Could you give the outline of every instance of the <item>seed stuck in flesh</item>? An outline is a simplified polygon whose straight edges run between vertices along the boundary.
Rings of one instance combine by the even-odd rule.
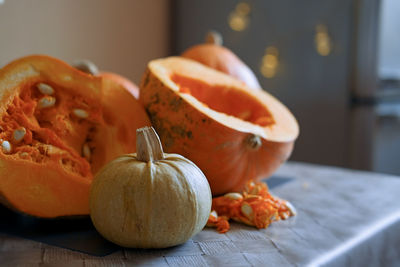
[[[48,156],[58,155],[62,155],[65,154],[65,151],[55,146],[48,144],[40,144],[38,147],[39,150],[41,154]]]
[[[39,83],[37,86],[38,89],[42,94],[47,95],[53,95],[54,93],[54,89],[50,86],[44,83]]]
[[[49,108],[55,105],[56,101],[56,99],[54,97],[50,96],[45,96],[41,98],[38,102],[38,107],[42,109],[43,108]]]
[[[21,158],[28,158],[29,157],[29,153],[27,152],[23,152],[19,154]]]
[[[218,218],[218,215],[216,211],[214,209],[210,214],[210,216],[213,216],[214,218]]]
[[[11,146],[10,142],[6,141],[4,141],[1,143],[2,151],[5,153],[10,153],[11,151]]]
[[[13,141],[16,143],[20,142],[24,138],[26,133],[26,129],[23,127],[21,127],[19,128],[15,130],[14,129],[13,136]]]
[[[89,145],[86,143],[85,143],[82,148],[82,153],[84,158],[86,158],[89,162],[91,158],[91,151]]]
[[[292,216],[293,214],[294,216],[297,215],[297,210],[295,208],[290,202],[286,201],[286,206],[290,212]]]
[[[245,111],[244,111],[240,113],[239,113],[237,117],[242,120],[248,120],[251,116],[251,114],[252,116],[251,111],[247,110]]]
[[[233,193],[228,193],[224,195],[226,197],[233,200],[239,200],[243,199],[243,197],[240,193],[232,192]]]
[[[250,220],[252,220],[254,215],[253,216],[253,211],[251,206],[249,204],[245,203],[243,203],[241,207],[241,212]]]
[[[284,221],[285,220],[288,219],[290,216],[290,214],[286,212],[282,213],[280,215]]]
[[[86,110],[75,108],[77,109],[73,109],[73,113],[76,117],[81,118],[83,119],[88,118],[89,115],[87,111]]]
[[[248,194],[245,199],[247,201],[259,200],[263,198],[259,195],[254,195]]]

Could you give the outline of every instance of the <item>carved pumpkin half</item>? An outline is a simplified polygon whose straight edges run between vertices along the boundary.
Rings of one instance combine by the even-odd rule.
[[[276,99],[264,91],[260,90],[251,90],[236,79],[191,60],[179,57],[171,57],[151,61],[143,78],[140,87],[140,99],[145,107],[166,151],[170,153],[178,153],[193,161],[205,174],[209,182],[213,195],[217,195],[242,189],[245,183],[250,179],[258,180],[270,176],[290,155],[299,132],[297,121],[287,108]]]
[[[2,203],[24,213],[35,216],[52,218],[61,216],[84,215],[89,214],[89,190],[93,176],[104,164],[123,153],[134,152],[136,147],[136,129],[150,124],[148,118],[139,102],[121,86],[110,81],[81,72],[61,61],[47,56],[30,56],[12,62],[0,70],[0,194]]]

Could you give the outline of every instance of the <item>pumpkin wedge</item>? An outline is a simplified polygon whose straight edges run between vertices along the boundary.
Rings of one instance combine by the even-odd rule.
[[[148,118],[140,104],[133,96],[119,85],[107,80],[83,73],[61,61],[47,56],[36,55],[16,60],[0,70],[0,198],[2,203],[23,213],[39,217],[52,218],[61,216],[84,215],[89,214],[89,190],[93,176],[102,166],[122,153],[134,152],[136,145],[136,129],[150,124]]]
[[[209,182],[213,195],[218,195],[229,192],[241,190],[249,179],[258,180],[270,176],[291,154],[295,140],[299,133],[299,128],[296,120],[289,110],[274,97],[262,90],[249,90],[242,82],[222,73],[189,59],[178,57],[153,60],[149,64],[140,85],[140,100],[144,105],[167,153],[178,153],[191,160],[204,172]]]

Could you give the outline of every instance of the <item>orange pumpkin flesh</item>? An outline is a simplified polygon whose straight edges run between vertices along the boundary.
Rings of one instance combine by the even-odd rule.
[[[140,99],[146,108],[151,120],[159,135],[166,151],[181,154],[196,163],[205,174],[210,184],[213,195],[217,195],[242,189],[245,183],[250,179],[259,180],[272,174],[290,155],[299,132],[298,124],[288,109],[276,99],[264,91],[249,90],[242,82],[191,60],[178,57],[171,57],[163,59],[151,61],[140,86]]]
[[[274,123],[273,118],[270,113],[262,104],[262,103],[256,100],[249,95],[244,94],[240,91],[236,90],[226,90],[226,87],[219,85],[213,86],[199,80],[195,80],[175,73],[171,76],[171,80],[179,86],[179,92],[185,93],[189,93],[202,103],[206,103],[209,108],[241,119],[262,126],[266,126]],[[223,97],[224,101],[220,101]]]
[[[88,198],[90,185],[94,174],[106,163],[122,153],[135,152],[135,129],[150,124],[144,110],[140,110],[140,105],[132,96],[117,85],[105,82],[100,78],[85,74],[56,59],[45,56],[31,56],[14,61],[0,70],[0,136],[2,147],[0,151],[0,193],[3,203],[19,211],[30,215],[49,218],[63,216],[84,215],[89,213]],[[37,88],[41,83],[51,86],[55,92],[49,95],[43,93]],[[22,129],[25,134],[22,140],[15,139],[17,129]],[[43,108],[44,98],[56,100],[54,104]]]

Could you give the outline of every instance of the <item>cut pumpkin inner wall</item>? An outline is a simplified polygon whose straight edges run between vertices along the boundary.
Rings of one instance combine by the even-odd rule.
[[[252,90],[240,81],[192,60],[180,57],[170,57],[151,61],[143,78],[140,87],[140,99],[150,116],[153,126],[157,130],[166,152],[181,154],[194,162],[205,174],[209,182],[213,195],[219,195],[229,192],[241,190],[248,180],[259,180],[269,177],[290,155],[299,132],[297,121],[290,111],[278,100],[263,90]]]
[[[1,130],[0,139],[2,143],[2,152],[8,156],[37,163],[49,163],[60,166],[66,171],[77,174],[88,179],[92,176],[90,164],[90,157],[92,148],[91,141],[92,137],[96,130],[96,125],[101,123],[101,106],[89,99],[70,93],[65,89],[55,85],[42,82],[23,85],[20,93],[15,96],[2,117],[0,123]],[[41,92],[40,87],[51,88],[51,94]]]
[[[255,98],[232,87],[216,85],[211,85],[201,81],[188,77],[182,76],[178,74],[173,74],[170,79],[179,86],[181,93],[186,93],[191,95],[201,102],[205,104],[210,108],[214,110],[258,125],[263,127],[272,125],[275,123],[272,115],[267,108],[260,103],[257,98]]]
[[[87,215],[89,211],[89,190],[93,177],[105,164],[121,154],[136,152],[136,129],[151,124],[141,104],[122,86],[112,80],[86,74],[57,59],[46,56],[36,55],[19,59],[10,63],[0,70],[0,202],[20,212],[38,217],[51,218],[64,216]]]

